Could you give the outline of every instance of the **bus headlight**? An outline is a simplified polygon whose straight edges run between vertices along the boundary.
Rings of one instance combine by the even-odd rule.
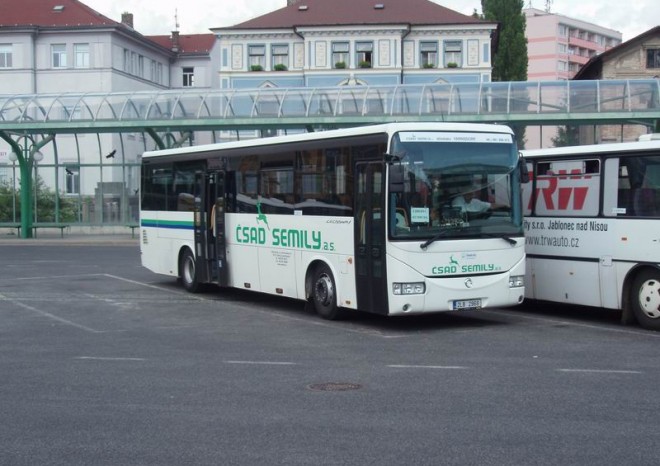
[[[396,295],[425,294],[425,282],[413,282],[411,283],[393,283],[393,294]]]
[[[509,286],[510,288],[519,287],[523,287],[524,285],[524,275],[519,275],[517,276],[510,276],[509,281]]]

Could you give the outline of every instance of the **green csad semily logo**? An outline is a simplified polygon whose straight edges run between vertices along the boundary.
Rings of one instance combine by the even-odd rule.
[[[458,260],[451,254],[448,265],[433,266],[431,273],[434,275],[448,275],[462,273],[482,273],[495,272],[501,270],[501,267],[491,263],[459,264]]]
[[[326,242],[322,240],[322,232],[317,230],[278,228],[271,229],[266,215],[261,210],[261,201],[259,200],[256,205],[257,209],[257,225],[261,222],[267,227],[265,228],[260,226],[245,226],[237,225],[235,232],[236,242],[243,244],[247,244],[266,245],[269,238],[270,240],[270,246],[277,247],[319,250],[334,251],[335,247],[334,242]]]

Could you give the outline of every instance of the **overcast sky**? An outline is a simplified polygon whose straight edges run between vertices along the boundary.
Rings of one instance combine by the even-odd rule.
[[[122,12],[133,13],[135,30],[146,35],[165,35],[175,29],[175,10],[178,16],[179,30],[183,33],[208,33],[210,28],[231,26],[284,7],[287,0],[160,0],[156,1],[114,0],[81,0],[82,2],[115,21],[120,21]],[[622,32],[624,42],[660,24],[660,7],[657,0],[553,0],[551,8],[552,12],[589,22]],[[471,14],[476,9],[481,12],[481,0],[431,0],[436,3],[464,14]],[[545,9],[546,0],[531,0],[532,7],[539,9]],[[529,6],[530,0],[526,0],[525,7]]]

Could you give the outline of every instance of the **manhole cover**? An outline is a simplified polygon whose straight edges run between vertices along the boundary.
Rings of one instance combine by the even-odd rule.
[[[362,385],[353,383],[334,382],[324,383],[312,384],[307,387],[313,391],[343,391],[356,390],[362,388]]]

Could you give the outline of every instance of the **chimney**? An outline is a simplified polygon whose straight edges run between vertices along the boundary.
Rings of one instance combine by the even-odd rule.
[[[176,53],[177,52],[179,52],[180,44],[180,42],[179,31],[172,31],[171,41],[172,45],[172,51]]]
[[[133,29],[133,14],[128,12],[124,12],[121,16],[121,23],[127,26],[132,29]]]

